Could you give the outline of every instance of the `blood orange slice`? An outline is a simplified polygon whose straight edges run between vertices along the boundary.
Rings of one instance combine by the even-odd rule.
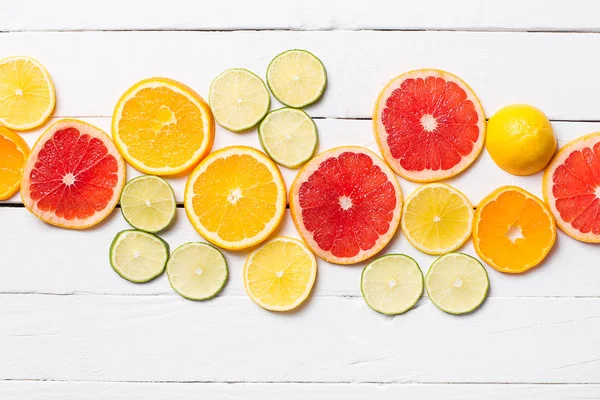
[[[292,185],[290,192],[290,211],[297,229],[308,246],[320,257],[329,262],[340,264],[353,264],[364,260],[374,255],[384,247],[393,236],[399,225],[402,206],[402,193],[394,172],[375,154],[363,148],[350,146],[337,148],[321,153],[302,168]]]
[[[406,179],[417,182],[429,182],[449,178],[463,171],[477,158],[483,147],[485,135],[485,118],[483,110],[476,95],[466,83],[456,76],[444,71],[429,69],[422,69],[405,73],[391,80],[382,91],[375,106],[373,118],[374,133],[384,158],[394,171]]]
[[[553,214],[560,229],[573,238],[580,241],[592,243],[600,243],[600,132],[581,137],[568,143],[560,149],[548,166],[545,171],[542,184],[544,199]]]
[[[39,138],[33,148],[24,169],[21,187],[22,200],[27,209],[42,220],[50,224],[66,228],[81,229],[93,226],[108,216],[116,205],[125,182],[126,172],[124,161],[111,140],[103,131],[82,121],[71,119],[65,119],[52,124]]]

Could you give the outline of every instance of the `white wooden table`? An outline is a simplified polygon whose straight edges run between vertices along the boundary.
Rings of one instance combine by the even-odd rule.
[[[138,286],[120,279],[108,266],[108,247],[115,233],[128,227],[117,211],[102,226],[82,232],[51,228],[30,215],[17,197],[0,204],[0,399],[149,399],[455,399],[600,399],[600,247],[576,242],[560,233],[554,250],[542,266],[522,276],[508,276],[490,269],[491,295],[478,312],[460,317],[444,314],[424,298],[407,314],[389,318],[369,310],[359,292],[360,266],[332,266],[320,260],[318,281],[308,304],[293,314],[274,314],[258,308],[245,294],[240,271],[247,253],[226,253],[231,277],[222,295],[208,302],[189,302],[171,291],[165,276]],[[49,69],[57,89],[57,107],[53,118],[78,117],[109,131],[113,107],[124,90],[143,77],[166,76],[183,81],[206,97],[211,79],[228,67],[245,67],[263,76],[271,58],[289,48],[306,48],[321,58],[328,71],[329,84],[322,101],[306,110],[315,118],[320,134],[320,151],[343,144],[357,144],[376,150],[369,117],[377,94],[389,79],[407,70],[424,67],[442,68],[460,76],[476,90],[489,117],[504,104],[528,102],[548,113],[560,143],[600,129],[600,28],[598,3],[592,0],[412,1],[303,0],[291,3],[273,0],[199,2],[181,0],[130,2],[123,0],[82,1],[2,0],[0,4],[0,57],[23,54],[37,58]],[[540,195],[541,176],[515,177],[500,171],[485,152],[467,172],[450,181],[476,204],[486,193],[503,184],[516,184]],[[163,235],[172,247],[200,239],[179,207],[175,224]],[[236,134],[218,128],[214,149],[238,143],[258,146],[257,133]],[[403,252],[417,259],[425,273],[433,258],[420,253],[399,234],[385,252]],[[297,236],[288,214],[279,233]],[[181,202],[184,179],[171,180]],[[32,145],[42,129],[22,135]],[[400,180],[406,196],[416,185]],[[288,186],[295,172],[284,170]],[[474,255],[471,243],[462,250]]]

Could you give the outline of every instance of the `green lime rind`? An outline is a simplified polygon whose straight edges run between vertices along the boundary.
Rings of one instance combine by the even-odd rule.
[[[166,266],[166,271],[169,282],[174,291],[178,293],[181,296],[189,300],[196,301],[203,301],[211,299],[218,295],[226,285],[229,276],[228,265],[224,255],[219,248],[209,243],[203,242],[188,242],[181,245],[174,250]],[[174,282],[175,278],[173,274],[173,265],[177,259],[178,253],[190,246],[201,246],[216,251],[220,259],[223,263],[224,269],[224,276],[220,278],[220,283],[215,290],[208,294],[199,296],[194,296],[183,292]]]
[[[327,78],[327,71],[322,61],[312,53],[306,50],[300,49],[290,49],[279,54],[270,62],[267,68],[266,79],[269,89],[275,98],[282,104],[288,107],[295,108],[302,108],[314,103],[321,98],[326,88],[328,79]],[[302,103],[298,104],[292,104],[284,99],[282,98],[281,94],[277,94],[273,88],[269,78],[269,72],[272,68],[273,64],[278,58],[292,52],[302,52],[307,54],[311,56],[321,65],[324,77],[324,82],[320,90],[316,95]]]
[[[428,295],[432,303],[441,310],[447,313],[455,315],[459,315],[471,313],[479,307],[480,307],[487,297],[489,290],[490,285],[489,281],[489,277],[485,268],[481,262],[476,258],[468,254],[460,252],[453,252],[446,254],[439,257],[432,263],[427,274],[425,278],[425,287]],[[481,297],[473,306],[465,310],[458,311],[449,309],[441,306],[438,302],[435,301],[435,296],[432,297],[431,291],[429,285],[429,280],[431,275],[434,270],[435,265],[445,258],[452,255],[461,255],[473,260],[477,262],[484,274],[486,283],[485,291]]]
[[[169,244],[161,238],[150,233],[138,230],[130,229],[128,230],[124,230],[116,234],[110,246],[109,253],[109,261],[112,269],[122,278],[134,283],[145,283],[150,281],[161,275],[165,270],[167,262],[169,258]],[[155,271],[140,279],[137,279],[127,275],[117,264],[116,258],[118,249],[117,247],[124,235],[134,234],[141,235],[145,237],[156,241],[156,246],[161,246],[164,250],[165,258],[162,266]]]
[[[149,233],[157,233],[167,228],[173,221],[176,215],[176,207],[177,205],[173,188],[166,180],[160,177],[152,175],[143,175],[132,179],[126,183],[125,187],[124,187],[120,197],[121,213],[126,222],[134,228]],[[172,200],[172,209],[170,215],[167,216],[163,225],[153,229],[147,227],[140,224],[137,224],[132,221],[132,216],[128,216],[127,206],[125,205],[123,200],[131,186],[138,182],[147,179],[151,179],[160,181],[160,184],[164,184],[166,188],[170,191]]]
[[[266,84],[258,75],[244,68],[231,68],[224,71],[214,78],[209,89],[208,101],[216,121],[222,127],[232,132],[239,133],[245,132],[250,130],[257,126],[266,115],[270,109],[271,101],[270,94]],[[265,109],[263,113],[250,123],[239,127],[232,126],[221,120],[214,111],[213,100],[213,89],[216,82],[224,75],[231,72],[244,72],[249,74],[257,79],[261,82],[267,95],[267,101]]]
[[[258,127],[258,135],[261,146],[267,154],[274,162],[287,168],[294,169],[298,168],[313,158],[317,150],[319,142],[318,137],[318,129],[313,119],[303,110],[289,107],[283,107],[269,112],[261,122]],[[312,125],[314,129],[314,143],[312,151],[304,157],[293,163],[288,163],[275,155],[273,149],[270,149],[265,140],[265,127],[269,120],[270,117],[282,112],[294,112],[303,114]]]
[[[377,258],[369,263],[363,270],[361,274],[361,292],[366,303],[370,308],[379,313],[386,315],[397,315],[402,314],[412,309],[421,297],[424,290],[424,281],[423,274],[417,261],[407,255],[399,253],[394,253],[392,254],[387,254]],[[395,258],[399,257],[407,259],[413,262],[421,277],[420,284],[420,289],[418,292],[418,296],[415,296],[415,300],[408,306],[400,310],[390,311],[383,310],[369,302],[368,297],[365,293],[365,273],[379,263],[382,259],[389,258]]]

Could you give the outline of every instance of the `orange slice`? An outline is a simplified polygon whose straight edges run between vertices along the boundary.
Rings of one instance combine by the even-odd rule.
[[[190,175],[186,185],[184,197],[184,206],[189,219],[194,227],[205,239],[218,246],[226,249],[235,250],[251,247],[264,241],[277,227],[281,221],[286,208],[286,193],[285,184],[278,168],[265,154],[253,148],[242,146],[233,146],[216,151],[205,158]]]
[[[112,133],[116,146],[127,161],[137,169],[144,173],[165,176],[182,175],[188,172],[211,151],[215,130],[214,118],[207,103],[192,89],[179,82],[165,78],[151,78],[140,81],[126,91],[119,101],[113,113]]]
[[[29,147],[25,141],[18,135],[6,128],[0,126],[0,200],[5,200],[11,198],[19,189],[23,168],[30,151]]]
[[[42,64],[33,58],[22,56],[15,56],[0,60],[0,124],[13,130],[26,130],[34,128],[43,124],[54,110],[55,104],[55,91],[53,83],[49,74]]]
[[[556,236],[556,230],[554,218],[547,207],[539,198],[520,188],[512,186],[505,186],[497,189],[482,200],[476,210],[473,234],[474,248],[481,258],[496,270],[508,273],[522,273],[534,267],[542,262],[554,244]]]

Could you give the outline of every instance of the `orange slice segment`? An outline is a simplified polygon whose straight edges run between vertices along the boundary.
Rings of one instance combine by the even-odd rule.
[[[10,198],[18,191],[25,162],[29,154],[30,149],[26,142],[18,135],[6,128],[0,126],[0,200],[5,200]]]
[[[127,161],[143,173],[166,176],[181,175],[187,173],[211,151],[215,130],[214,118],[207,103],[192,89],[179,82],[165,78],[151,78],[140,81],[130,88],[120,99],[113,114],[112,127],[113,138],[117,147]]]
[[[512,186],[506,186],[497,189],[482,200],[476,210],[473,234],[473,238],[475,249],[481,258],[498,271],[510,273],[522,273],[534,267],[542,262],[554,244],[556,236],[555,221],[546,205],[539,198],[520,188]]]

